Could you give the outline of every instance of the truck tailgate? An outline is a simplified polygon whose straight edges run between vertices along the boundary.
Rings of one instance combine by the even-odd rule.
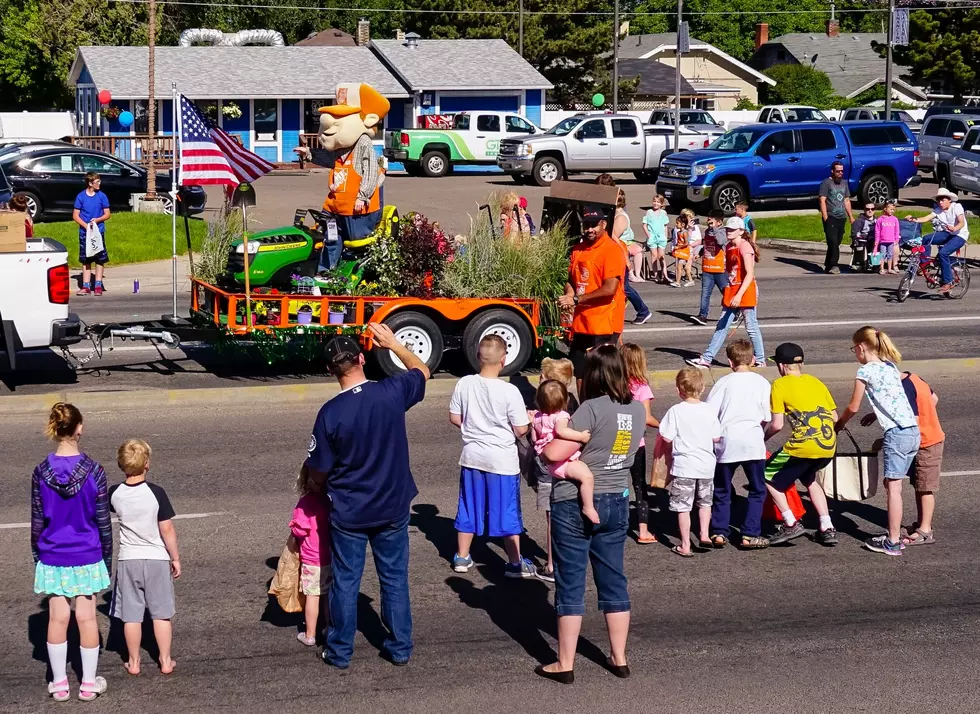
[[[5,323],[12,324],[16,331],[19,345],[25,348],[50,346],[58,324],[68,322],[70,314],[68,300],[70,290],[67,249],[60,243],[50,239],[29,239],[27,252],[0,253],[0,273],[6,277],[0,283],[0,318]]]

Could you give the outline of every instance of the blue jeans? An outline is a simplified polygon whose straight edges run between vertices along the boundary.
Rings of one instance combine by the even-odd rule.
[[[637,317],[645,316],[650,313],[649,309],[640,296],[630,283],[628,273],[624,278],[624,286],[626,297],[635,310]]]
[[[366,238],[376,229],[380,221],[383,212],[379,211],[353,216],[334,215],[337,224],[339,240],[330,243],[327,239],[325,226],[325,230],[323,245],[318,262],[318,272],[335,269],[342,259],[344,241]]]
[[[905,427],[907,428],[894,427],[884,432],[882,452],[884,470],[883,471],[883,478],[889,480],[906,478],[919,449],[920,443],[920,432],[917,426]]]
[[[728,278],[727,273],[710,273],[702,270],[701,277],[701,298],[699,311],[698,315],[706,320],[708,316],[710,307],[710,301],[713,290],[717,285],[718,290],[723,294],[725,288],[728,284]]]
[[[765,480],[765,459],[733,463],[718,463],[715,470],[714,485],[710,531],[712,535],[722,535],[728,538],[730,533],[730,527],[732,492],[732,481],[735,472],[741,465],[747,477],[749,490],[747,508],[741,531],[742,536],[757,537],[762,535],[761,522],[767,491]]]
[[[409,552],[408,523],[410,517],[406,514],[403,519],[387,525],[368,529],[348,530],[331,521],[330,528],[333,578],[328,595],[330,621],[327,630],[324,657],[330,664],[343,668],[349,665],[353,652],[353,645],[357,624],[357,608],[360,583],[366,561],[366,546],[370,542],[381,590],[381,619],[389,633],[384,644],[385,653],[395,662],[408,661],[413,649],[411,613],[408,576]]]
[[[941,274],[941,280],[944,285],[953,282],[953,274],[951,264],[951,256],[964,246],[966,242],[964,238],[945,231],[928,234],[923,239],[923,245],[926,249],[926,255],[931,256],[931,245],[941,246],[938,252],[938,258]]]
[[[606,613],[629,612],[630,604],[624,567],[624,549],[629,519],[628,488],[624,492],[595,494],[593,502],[601,521],[596,525],[584,519],[578,499],[553,502],[551,508],[552,548],[556,580],[555,605],[557,616],[582,616],[585,612],[585,581],[588,562],[591,562],[600,611]]]
[[[756,308],[730,308],[724,307],[708,347],[702,356],[706,361],[711,362],[724,345],[727,335],[727,331],[731,325],[737,318],[740,312],[744,314],[746,330],[752,343],[755,360],[765,361],[765,354],[763,341],[757,315]]]

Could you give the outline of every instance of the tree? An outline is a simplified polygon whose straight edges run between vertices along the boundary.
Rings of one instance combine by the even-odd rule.
[[[775,86],[764,85],[763,90],[763,101],[768,104],[799,104],[819,107],[826,106],[832,103],[833,90],[831,82],[827,74],[810,66],[789,64],[780,64],[767,69],[764,74],[777,82]]]

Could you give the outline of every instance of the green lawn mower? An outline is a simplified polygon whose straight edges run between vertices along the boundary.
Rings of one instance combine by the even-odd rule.
[[[250,288],[263,287],[289,290],[293,285],[294,276],[312,278],[320,287],[331,288],[336,287],[338,278],[345,280],[349,289],[353,289],[364,276],[367,247],[382,238],[397,237],[399,228],[398,209],[389,205],[382,208],[382,216],[376,229],[366,238],[345,242],[341,262],[328,278],[317,275],[319,257],[333,214],[315,209],[296,209],[293,225],[266,230],[247,236]],[[235,286],[245,285],[244,263],[245,240],[239,239],[231,242],[227,273],[228,282]],[[307,222],[308,217],[313,219],[312,225]]]

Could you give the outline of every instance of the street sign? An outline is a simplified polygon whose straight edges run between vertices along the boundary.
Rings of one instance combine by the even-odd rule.
[[[893,13],[892,28],[892,45],[897,46],[909,45],[909,8],[896,8]]]
[[[689,23],[685,21],[680,24],[680,30],[678,34],[678,48],[681,53],[690,53],[690,42]]]

